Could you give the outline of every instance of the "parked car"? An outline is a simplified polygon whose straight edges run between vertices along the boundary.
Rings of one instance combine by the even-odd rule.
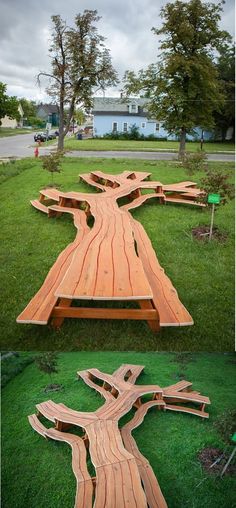
[[[34,135],[34,141],[37,142],[39,141],[44,142],[47,140],[49,140],[56,139],[57,135],[57,133],[56,131],[48,134],[47,132],[43,132],[37,133]]]
[[[47,140],[47,136],[46,133],[42,132],[38,133],[37,132],[34,136],[34,141],[37,142],[39,141],[43,142]]]

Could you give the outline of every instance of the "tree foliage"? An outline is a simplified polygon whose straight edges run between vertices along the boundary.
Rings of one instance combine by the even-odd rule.
[[[19,99],[24,113],[24,117],[28,119],[30,117],[35,117],[37,116],[36,103],[35,101],[29,100],[25,98],[21,98]]]
[[[229,200],[233,199],[235,195],[234,186],[229,180],[229,175],[221,170],[207,169],[206,174],[200,181],[201,187],[203,190],[206,197],[201,200],[206,201],[208,194],[220,194],[221,199],[220,202],[221,205],[225,205]]]
[[[20,119],[20,115],[18,110],[19,104],[19,102],[15,96],[11,97],[6,94],[7,85],[1,82],[0,83],[0,125],[2,124],[1,119],[2,119],[6,116],[7,116],[12,119],[16,119],[18,122]]]
[[[55,99],[59,106],[59,129],[58,148],[63,150],[64,138],[69,129],[71,120],[73,117],[76,105],[82,106],[88,110],[92,107],[92,97],[95,91],[117,83],[117,76],[115,71],[112,66],[110,54],[104,43],[105,38],[99,34],[95,24],[100,20],[96,10],[86,10],[81,14],[76,15],[73,27],[67,26],[66,22],[61,19],[59,15],[52,16],[53,29],[52,34],[52,42],[49,50],[51,59],[51,73],[41,72],[38,77],[39,81],[42,76],[49,77],[50,83],[47,92]],[[68,108],[68,115],[65,115],[65,108]]]
[[[41,157],[43,162],[42,166],[44,170],[47,170],[51,175],[52,182],[51,183],[53,186],[53,176],[55,172],[60,174],[61,170],[61,164],[64,153],[63,151],[58,151],[56,152],[52,152],[48,154],[50,155],[45,155]]]
[[[222,140],[225,140],[227,130],[230,126],[234,127],[235,123],[235,49],[234,45],[225,44],[219,51],[219,56],[216,65],[219,77],[221,90],[225,97],[224,103],[220,110],[214,112],[214,118],[217,130],[219,131]]]
[[[41,371],[47,374],[51,377],[52,374],[58,372],[57,363],[58,358],[56,353],[54,352],[45,352],[43,353],[42,353],[36,357],[35,358],[35,362],[40,371]]]
[[[127,95],[134,93],[141,93],[150,100],[149,105],[150,114],[162,122],[165,129],[170,133],[177,133],[180,137],[180,155],[184,154],[186,134],[193,132],[194,127],[210,128],[214,127],[213,111],[219,111],[224,101],[224,95],[219,84],[217,71],[214,61],[214,52],[220,49],[221,45],[230,37],[228,33],[219,29],[218,24],[220,20],[222,9],[222,4],[205,3],[200,0],[192,0],[184,2],[178,0],[173,3],[168,3],[159,11],[163,21],[161,29],[151,28],[157,36],[161,36],[160,48],[161,52],[157,62],[148,66],[146,70],[140,70],[137,76],[133,71],[127,71],[124,78],[124,89]]]

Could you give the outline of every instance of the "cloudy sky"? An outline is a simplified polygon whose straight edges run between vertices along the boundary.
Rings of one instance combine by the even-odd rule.
[[[39,71],[46,71],[50,69],[48,50],[50,38],[51,15],[60,14],[62,18],[66,20],[68,25],[72,25],[75,15],[85,9],[97,9],[98,13],[102,18],[98,25],[99,33],[107,38],[106,45],[110,49],[114,67],[118,72],[121,79],[126,69],[131,69],[136,71],[155,61],[157,53],[157,37],[151,31],[152,26],[160,26],[161,22],[159,16],[160,8],[167,2],[163,0],[89,0],[28,0],[0,0],[0,81],[7,83],[7,93],[19,97],[24,97],[38,101],[47,99],[45,92],[37,87],[35,77]],[[234,36],[234,0],[226,0],[220,28],[228,30]],[[116,95],[120,92],[110,90],[106,95]]]

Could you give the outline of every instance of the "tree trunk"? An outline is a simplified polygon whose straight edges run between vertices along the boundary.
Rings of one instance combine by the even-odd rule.
[[[183,127],[182,127],[180,135],[179,153],[178,154],[179,159],[183,158],[185,154],[186,135],[186,129]]]
[[[64,139],[65,135],[64,130],[64,93],[62,92],[60,97],[59,114],[59,127],[58,146],[58,151],[62,151],[64,148]]]

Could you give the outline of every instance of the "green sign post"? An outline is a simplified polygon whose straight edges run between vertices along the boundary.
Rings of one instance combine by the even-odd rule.
[[[216,204],[220,204],[220,195],[218,194],[208,194],[208,203],[211,204],[212,204],[212,210],[211,221],[209,237],[209,241],[211,241],[213,228],[214,218],[215,206]]]
[[[219,204],[220,202],[220,195],[218,194],[208,194],[208,203],[211,204]]]

